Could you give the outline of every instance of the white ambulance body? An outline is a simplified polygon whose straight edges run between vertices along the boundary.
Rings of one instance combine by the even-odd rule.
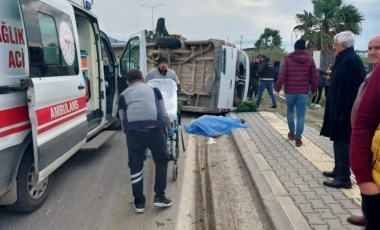
[[[106,128],[119,128],[120,123],[117,117],[117,67],[115,58],[107,36],[100,31],[96,16],[83,6],[91,7],[92,2],[79,0],[75,1],[59,0],[0,0],[0,164],[0,205],[5,205],[14,211],[31,212],[40,207],[46,198],[51,184],[51,173],[79,150],[94,150],[108,139],[115,131],[105,131]]]

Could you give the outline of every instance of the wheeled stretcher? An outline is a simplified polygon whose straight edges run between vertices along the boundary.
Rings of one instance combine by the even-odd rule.
[[[180,152],[179,145],[181,128],[180,127],[181,122],[180,115],[178,108],[177,97],[177,85],[173,80],[169,79],[152,79],[147,82],[148,85],[158,88],[161,92],[170,121],[171,128],[168,133],[168,148],[170,159],[170,161],[173,161],[172,174],[172,179],[175,180],[177,179],[178,171],[177,159],[178,159]]]

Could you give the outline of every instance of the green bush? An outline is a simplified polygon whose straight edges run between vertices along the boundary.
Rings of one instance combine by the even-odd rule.
[[[236,112],[257,112],[257,107],[255,103],[256,102],[250,101],[245,101],[239,105],[236,110]]]

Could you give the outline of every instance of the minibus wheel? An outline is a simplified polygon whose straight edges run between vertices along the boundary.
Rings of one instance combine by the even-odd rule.
[[[168,36],[165,36],[161,37],[157,37],[154,42],[155,42],[155,45],[161,47],[167,47],[177,49],[175,48],[180,48],[182,45],[181,40],[173,37]]]

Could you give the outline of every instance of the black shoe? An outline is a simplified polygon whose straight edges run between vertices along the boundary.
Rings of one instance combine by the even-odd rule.
[[[354,225],[361,226],[365,226],[365,221],[364,216],[360,216],[352,215],[351,216],[347,218],[347,222]]]
[[[276,108],[278,107],[274,105],[269,108]]]
[[[156,207],[170,207],[172,205],[172,201],[164,196],[155,196],[154,200],[154,204],[152,204]]]
[[[134,203],[135,212],[138,213],[144,213],[145,209],[145,204]]]
[[[289,132],[288,135],[288,139],[291,141],[295,140],[294,139],[294,133],[293,132]]]
[[[352,187],[352,185],[351,181],[347,181],[345,182],[334,179],[332,180],[328,180],[323,182],[323,186],[324,185],[328,187],[335,188],[340,188],[351,189]]]
[[[298,139],[295,139],[295,146],[297,147],[301,147],[303,144],[302,140]]]
[[[326,177],[334,178],[336,175],[333,171],[323,171],[322,174]]]

